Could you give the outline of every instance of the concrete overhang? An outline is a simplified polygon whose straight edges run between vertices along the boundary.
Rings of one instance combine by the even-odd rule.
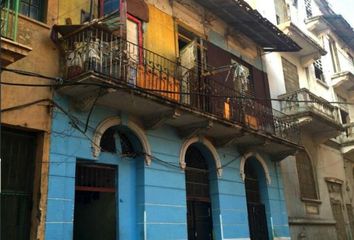
[[[347,72],[342,72],[334,74],[332,77],[332,85],[335,90],[337,90],[337,89],[344,92],[350,91],[354,91],[354,76],[352,72],[346,71]]]
[[[295,52],[301,49],[292,39],[287,36],[279,29],[267,19],[262,16],[258,11],[253,9],[245,0],[196,0],[196,2],[210,11],[224,21],[234,30],[242,33],[262,47],[265,52]]]
[[[33,49],[27,46],[11,40],[6,38],[1,37],[1,54],[0,58],[2,66],[6,66],[23,58],[27,56],[30,51]]]
[[[331,14],[333,15],[325,15],[317,16],[310,18],[306,20],[306,24],[308,28],[308,30],[317,34],[324,31],[329,30],[330,30],[335,34],[343,41],[345,45],[351,49],[354,49],[354,31],[353,29],[347,21],[340,15],[336,15]]]
[[[314,61],[327,54],[326,50],[321,47],[317,42],[305,33],[299,28],[294,24],[289,21],[278,25],[279,29],[283,31],[286,35],[295,41],[302,49],[297,52],[292,53],[297,56],[301,59],[301,64],[305,67],[311,65]]]

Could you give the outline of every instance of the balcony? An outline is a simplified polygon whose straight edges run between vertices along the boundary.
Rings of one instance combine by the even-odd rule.
[[[2,66],[6,66],[26,56],[32,49],[29,47],[24,45],[17,42],[18,13],[19,4],[19,0],[10,0],[6,2],[6,6],[1,11],[1,53],[0,58]],[[15,10],[10,9],[11,4],[15,5]]]
[[[343,92],[350,91],[354,91],[354,76],[352,72],[346,71],[347,72],[342,72],[334,74],[332,77],[332,85],[334,89],[339,90]]]
[[[57,89],[59,93],[70,96],[81,110],[100,94],[97,103],[121,111],[127,112],[142,119],[146,129],[153,129],[163,124],[167,124],[176,128],[181,137],[186,138],[196,135],[203,135],[215,140],[216,144],[223,146],[230,144],[240,146],[244,149],[252,147],[274,155],[276,159],[281,159],[294,152],[297,147],[298,135],[298,126],[285,115],[270,108],[224,85],[197,74],[196,69],[188,69],[182,66],[178,62],[170,60],[135,44],[128,42],[117,36],[96,22],[95,24],[83,26],[56,26],[54,30],[58,35],[56,39],[63,52],[63,62],[65,63],[64,78],[71,84]]]
[[[298,120],[301,128],[306,132],[311,134],[315,137],[323,139],[329,139],[338,136],[343,129],[340,123],[339,113],[338,108],[332,105],[324,99],[312,93],[307,89],[303,88],[291,93],[284,94],[279,96],[279,99],[285,100],[281,102],[281,109],[285,114],[290,115],[294,118]]]
[[[346,133],[341,134],[337,139],[337,140],[341,145],[341,150],[345,158],[346,158],[354,162],[354,127],[352,126],[351,126]]]

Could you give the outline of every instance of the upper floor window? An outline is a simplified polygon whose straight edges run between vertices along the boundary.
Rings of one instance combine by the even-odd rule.
[[[44,9],[45,1],[43,0],[20,0],[19,4],[19,13],[20,13],[26,16],[39,21],[43,21],[44,19]],[[15,8],[14,4],[15,4],[13,0],[13,9]]]
[[[312,0],[305,0],[305,7],[306,17],[309,18],[313,16],[312,9]]]
[[[300,151],[296,156],[296,163],[298,175],[299,183],[300,187],[301,197],[307,199],[318,199],[318,196],[316,186],[316,181],[315,181],[313,169],[311,160],[308,155],[305,151]]]
[[[119,0],[101,0],[100,3],[101,3],[100,8],[100,15],[102,16],[107,15],[114,12],[118,10],[120,5],[119,6],[120,2]]]
[[[323,60],[319,59],[317,60],[316,60],[314,64],[315,74],[316,79],[320,81],[325,82],[324,74],[323,73],[322,61]]]
[[[340,65],[339,61],[338,52],[337,48],[336,43],[332,38],[329,38],[329,45],[331,56],[333,68],[334,73],[340,72]]]

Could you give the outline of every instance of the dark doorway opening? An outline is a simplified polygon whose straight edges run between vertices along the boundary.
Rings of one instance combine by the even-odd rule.
[[[186,169],[185,173],[186,179],[187,205],[187,213],[188,235],[188,240],[213,240],[212,231],[213,227],[212,220],[211,203],[209,189],[209,175],[208,166],[206,160],[201,153],[198,148],[192,146],[187,150],[186,157]]]
[[[75,202],[74,221],[74,240],[94,240],[98,239],[115,240],[117,235],[116,231],[117,227],[117,222],[116,218],[117,214],[116,207],[116,190],[117,168],[113,166],[97,164],[90,164],[82,162],[77,163],[76,172]]]
[[[1,183],[1,239],[22,240],[30,239],[31,219],[31,215],[33,203],[34,173],[35,169],[36,149],[36,134],[18,130],[3,127],[1,130],[1,156],[2,160],[1,165],[2,170]]]
[[[256,170],[252,164],[251,160],[247,160],[245,166],[245,183],[247,203],[248,215],[248,220],[251,240],[267,240],[269,239],[268,235],[268,231],[266,217],[265,205],[261,201],[261,196],[259,184],[259,177],[257,174]]]

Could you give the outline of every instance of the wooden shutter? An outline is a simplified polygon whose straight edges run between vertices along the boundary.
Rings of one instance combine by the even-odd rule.
[[[317,199],[317,194],[314,176],[312,165],[311,161],[306,152],[302,151],[296,155],[296,162],[301,193],[301,197],[309,199]]]
[[[284,58],[282,58],[282,62],[283,72],[286,90],[286,92],[293,92],[299,89],[299,80],[298,71],[296,65],[293,64]]]
[[[270,108],[271,108],[270,94],[270,90],[269,85],[268,78],[266,73],[254,67],[253,68],[253,78],[254,92],[254,96],[258,99],[260,99],[256,101],[258,102]]]

